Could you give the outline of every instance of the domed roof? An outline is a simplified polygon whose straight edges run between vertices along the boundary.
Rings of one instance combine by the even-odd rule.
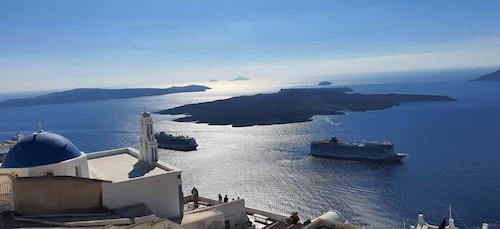
[[[82,155],[81,151],[70,141],[61,135],[40,131],[42,132],[34,133],[30,136],[25,137],[14,145],[7,155],[1,167],[4,168],[23,168],[46,165],[57,163],[70,159],[78,157]]]
[[[343,217],[341,213],[333,210],[331,210],[318,217],[319,218],[325,220],[331,221],[344,222],[346,221],[344,217]]]

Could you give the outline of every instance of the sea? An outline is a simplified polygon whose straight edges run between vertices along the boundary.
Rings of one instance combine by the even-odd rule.
[[[428,102],[406,103],[389,109],[363,112],[350,112],[344,115],[315,116],[308,122],[288,124],[242,127],[175,122],[179,116],[153,114],[155,130],[194,137],[199,145],[197,151],[183,152],[160,149],[159,156],[161,160],[182,169],[183,190],[186,195],[195,186],[202,196],[215,199],[219,193],[234,198],[243,198],[247,206],[288,215],[297,210],[301,220],[312,219],[330,210],[339,211],[349,222],[369,228],[401,228],[417,224],[417,213],[422,213],[429,223],[437,225],[449,214],[449,205],[457,226],[461,228],[480,228],[483,222],[488,222],[491,228],[500,228],[500,83],[474,82],[466,81],[492,70],[482,68],[432,71],[379,73],[374,77],[347,77],[336,82],[334,76],[312,77],[298,82],[268,83],[248,81],[207,83],[212,89],[205,92],[185,93],[127,99],[7,108],[0,108],[0,139],[8,139],[18,132],[29,134],[37,131],[40,122],[45,131],[61,134],[72,141],[85,153],[122,147],[138,147],[139,115],[145,108],[151,112],[183,105],[229,98],[235,96],[277,92],[282,88],[314,87],[320,80],[331,80],[334,86],[350,87],[358,93],[402,93],[444,95],[456,98],[457,102]],[[309,155],[311,142],[333,137],[350,142],[375,141],[391,141],[397,151],[409,154],[402,164],[384,164],[316,158]],[[11,98],[15,95],[2,94],[0,98]]]

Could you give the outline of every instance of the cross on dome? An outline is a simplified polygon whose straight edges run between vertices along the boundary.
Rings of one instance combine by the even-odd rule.
[[[40,120],[38,124],[39,129],[38,133],[43,133],[44,132],[42,128],[42,124]]]

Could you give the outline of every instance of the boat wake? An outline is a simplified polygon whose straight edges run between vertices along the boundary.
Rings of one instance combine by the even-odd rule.
[[[326,118],[325,116],[325,121],[333,126],[337,126],[341,124],[341,122],[336,123],[332,121],[331,120],[329,116],[327,116]]]

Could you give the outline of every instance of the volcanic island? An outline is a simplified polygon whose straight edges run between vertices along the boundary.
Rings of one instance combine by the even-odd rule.
[[[341,115],[347,112],[358,112],[387,109],[397,106],[402,103],[417,102],[443,102],[456,101],[456,99],[450,97],[438,95],[398,94],[393,93],[381,94],[365,94],[355,93],[351,88],[298,88],[294,89],[281,89],[279,92],[267,94],[259,94],[248,96],[239,96],[226,99],[194,104],[189,104],[156,112],[158,114],[183,115],[185,116],[175,119],[175,121],[184,122],[206,123],[212,125],[231,125],[234,127],[243,127],[247,126],[281,124],[303,122],[311,121],[313,116],[318,115]]]

